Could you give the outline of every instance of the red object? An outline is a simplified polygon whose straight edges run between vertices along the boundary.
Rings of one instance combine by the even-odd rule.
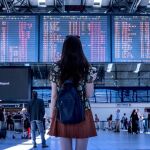
[[[27,132],[28,138],[30,138],[30,134],[31,130],[30,128],[27,128]]]

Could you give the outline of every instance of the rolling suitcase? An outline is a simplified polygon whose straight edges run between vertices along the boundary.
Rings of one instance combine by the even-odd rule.
[[[0,140],[1,138],[5,139],[6,137],[6,129],[1,129],[0,132]]]
[[[7,128],[6,130],[6,125],[3,121],[2,128],[0,130],[0,140],[1,138],[5,139],[6,138]]]

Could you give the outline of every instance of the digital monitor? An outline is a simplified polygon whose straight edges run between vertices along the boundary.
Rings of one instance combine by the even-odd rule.
[[[31,99],[31,72],[30,67],[0,67],[0,100],[3,102],[11,101],[12,102],[23,101],[27,101]]]
[[[150,16],[140,16],[142,15],[136,16],[121,16],[117,15],[119,16],[113,16],[112,21],[112,61],[115,62],[150,62]]]
[[[64,40],[67,35],[76,35],[80,36],[80,37],[85,55],[87,58],[89,62],[110,62],[110,31],[109,16],[101,15],[103,16],[97,15],[57,15],[49,16],[43,15],[40,20],[41,24],[39,25],[41,26],[40,31],[41,31],[40,36],[40,62],[55,62],[59,60],[61,55],[62,47]]]
[[[37,62],[38,60],[38,18],[37,16],[29,15],[30,16],[24,15],[0,15],[0,63],[10,62]]]

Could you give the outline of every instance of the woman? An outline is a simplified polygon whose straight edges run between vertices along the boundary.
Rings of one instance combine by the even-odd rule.
[[[63,46],[61,59],[57,63],[52,66],[50,76],[51,85],[52,89],[51,100],[51,122],[50,129],[48,133],[48,134],[53,136],[60,137],[60,141],[61,147],[62,150],[72,150],[72,138],[76,138],[76,150],[85,150],[87,149],[88,139],[90,137],[96,136],[96,131],[92,114],[91,109],[88,98],[92,96],[94,88],[93,83],[96,77],[96,73],[94,73],[92,68],[85,57],[83,52],[81,43],[79,37],[70,35],[71,36],[67,36],[64,42]],[[63,83],[66,79],[71,79],[76,86],[79,94],[84,104],[85,108],[85,120],[77,124],[64,124],[59,121],[56,119],[56,115],[57,111],[55,107],[57,96],[57,88],[59,91],[59,89]]]
[[[134,109],[130,117],[132,121],[132,133],[134,133],[138,134],[138,122],[139,120],[138,115],[136,110]]]
[[[97,114],[95,114],[95,121],[94,119],[95,123],[95,126],[98,131],[100,128],[99,123],[100,125],[100,121]]]
[[[116,117],[115,128],[115,132],[120,132],[120,109],[117,109],[116,113]]]
[[[108,123],[108,129],[111,130],[112,130],[112,117],[113,117],[111,113],[110,115],[107,119]]]

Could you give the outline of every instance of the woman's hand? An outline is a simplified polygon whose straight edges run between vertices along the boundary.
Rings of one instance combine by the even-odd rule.
[[[91,75],[93,83],[96,79],[97,77],[97,71],[95,67],[92,67],[92,71],[93,70]]]
[[[97,73],[95,73],[91,75],[93,79],[91,80],[94,81],[95,81],[97,77]]]

